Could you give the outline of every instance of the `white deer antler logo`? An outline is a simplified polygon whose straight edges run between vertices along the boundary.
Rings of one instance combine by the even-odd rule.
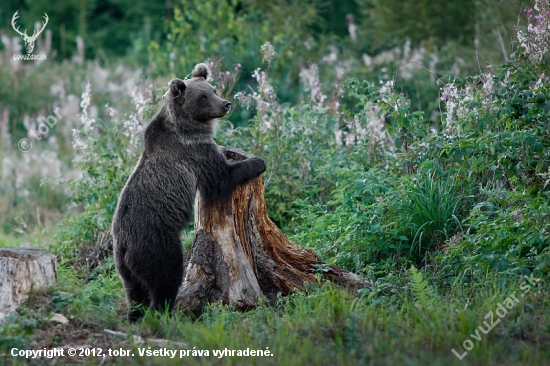
[[[12,23],[11,21],[12,26],[17,33],[19,33],[24,41],[26,50],[29,54],[33,52],[36,39],[43,31],[47,24],[49,19],[46,13],[45,13],[44,17],[46,22],[42,22],[43,25],[39,32],[35,28],[33,35],[29,37],[26,33],[26,28],[24,33],[19,31],[19,26],[16,27],[15,21],[19,16],[17,10],[12,19]]]

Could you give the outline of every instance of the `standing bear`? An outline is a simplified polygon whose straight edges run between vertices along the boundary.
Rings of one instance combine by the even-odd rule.
[[[184,263],[180,235],[192,216],[195,196],[198,189],[203,198],[209,201],[226,201],[238,186],[257,177],[266,170],[265,161],[255,156],[239,162],[229,161],[222,154],[213,139],[218,118],[226,116],[232,104],[218,96],[214,87],[207,82],[208,68],[202,63],[195,66],[190,80],[172,79],[161,107],[144,131],[144,150],[138,163],[120,195],[112,226],[114,256],[116,267],[122,280],[130,310],[128,316],[131,321],[140,319],[144,307],[171,310],[183,277]]]

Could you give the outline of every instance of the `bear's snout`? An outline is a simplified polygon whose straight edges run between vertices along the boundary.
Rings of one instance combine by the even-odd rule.
[[[223,101],[222,104],[222,108],[228,113],[231,108],[231,103],[227,101]]]

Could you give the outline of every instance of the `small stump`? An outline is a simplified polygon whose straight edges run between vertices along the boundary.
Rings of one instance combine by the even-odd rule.
[[[40,287],[52,285],[57,280],[57,265],[55,255],[42,250],[26,248],[0,248],[0,323],[6,315],[14,312],[28,297],[32,288],[34,290]]]
[[[204,304],[219,302],[230,305],[239,311],[253,308],[261,297],[271,303],[276,302],[277,294],[288,295],[293,289],[303,289],[308,282],[316,282],[318,273],[323,278],[346,287],[357,289],[367,284],[357,275],[335,266],[326,264],[311,250],[301,248],[291,242],[267,216],[262,179],[258,177],[251,182],[241,185],[234,193],[230,201],[222,203],[208,203],[197,194],[195,205],[195,230],[196,234],[184,279],[176,300],[175,308],[200,315]],[[229,160],[243,160],[250,156],[239,150],[223,147],[223,152]]]

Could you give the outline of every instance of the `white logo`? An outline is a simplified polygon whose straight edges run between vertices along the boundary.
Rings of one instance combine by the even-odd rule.
[[[19,18],[18,11],[16,11],[12,18],[11,24],[14,30],[19,34],[20,34],[25,44],[26,52],[27,50],[27,55],[25,56],[20,55],[19,59],[31,60],[38,59],[46,59],[46,55],[41,55],[37,57],[31,57],[33,52],[36,40],[41,33],[42,33],[46,26],[48,22],[49,18],[47,14],[44,15],[45,22],[42,22],[42,28],[39,30],[34,30],[32,36],[27,36],[27,29],[23,32],[19,31],[19,26],[16,27],[16,19]],[[14,59],[17,57],[14,55]]]

